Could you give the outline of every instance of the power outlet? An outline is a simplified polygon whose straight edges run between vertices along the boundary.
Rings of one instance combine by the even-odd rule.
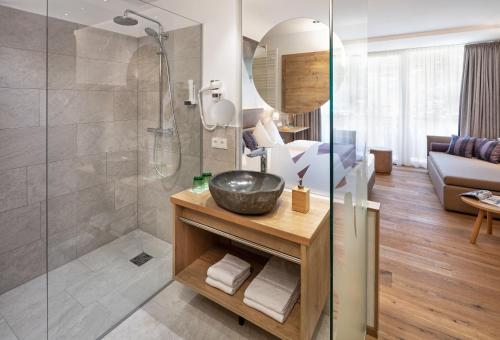
[[[227,150],[227,138],[215,137],[213,137],[211,143],[212,148],[221,149]]]

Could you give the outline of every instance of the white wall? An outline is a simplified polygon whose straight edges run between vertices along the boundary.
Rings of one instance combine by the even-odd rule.
[[[225,87],[225,97],[234,103],[238,111],[232,125],[238,124],[239,110],[241,107],[241,31],[241,22],[240,18],[241,14],[240,0],[218,0],[214,2],[195,0],[158,0],[156,1],[149,1],[155,5],[197,21],[203,24],[203,60],[202,64],[203,68],[202,72],[203,86],[205,86],[213,79],[223,80]],[[205,102],[208,102],[208,97],[205,97]]]

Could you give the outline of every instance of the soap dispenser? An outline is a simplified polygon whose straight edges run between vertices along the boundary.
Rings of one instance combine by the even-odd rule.
[[[292,189],[292,210],[303,213],[308,213],[310,208],[310,189],[304,187],[302,181],[301,177],[297,186]]]

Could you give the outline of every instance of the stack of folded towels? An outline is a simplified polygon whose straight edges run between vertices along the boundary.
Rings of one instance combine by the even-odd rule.
[[[300,292],[300,269],[298,265],[275,257],[272,257],[262,270],[250,284],[244,294],[244,303],[253,308],[269,316],[282,324],[290,313],[298,299]]]
[[[250,275],[251,269],[250,264],[230,254],[226,254],[223,259],[208,268],[206,282],[209,285],[219,289],[228,294],[233,295]]]

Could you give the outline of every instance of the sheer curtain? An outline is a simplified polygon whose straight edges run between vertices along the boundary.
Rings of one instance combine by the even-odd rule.
[[[387,147],[393,149],[393,159],[396,164],[419,167],[426,167],[426,136],[431,134],[436,135],[449,135],[458,133],[458,118],[464,46],[449,46],[413,49],[369,54],[367,66],[356,62],[348,64],[347,81],[337,94],[334,118],[338,129],[355,129],[357,133],[357,145],[362,148],[365,143],[370,147]],[[353,84],[364,72],[368,72],[367,103],[351,103],[356,97],[352,92]]]

